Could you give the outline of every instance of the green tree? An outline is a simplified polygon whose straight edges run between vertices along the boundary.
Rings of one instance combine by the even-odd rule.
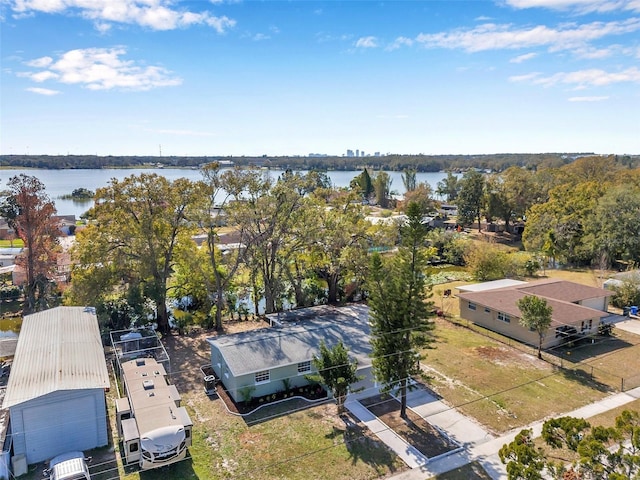
[[[502,248],[494,244],[488,243],[471,243],[466,246],[463,257],[464,262],[474,279],[478,281],[485,281],[496,280],[512,276],[515,270],[515,266],[510,255]]]
[[[556,478],[565,478],[566,472],[579,475],[571,478],[620,480],[636,478],[640,475],[640,416],[637,411],[625,410],[615,419],[615,425],[610,427],[600,426],[590,426],[588,422],[579,418],[565,417],[547,420],[543,426],[543,437],[546,443],[554,449],[567,448],[578,453],[578,459],[567,470],[567,465],[559,464],[552,460],[546,459],[546,468]]]
[[[373,181],[373,186],[375,194],[376,202],[380,207],[384,208],[388,208],[389,204],[391,189],[392,180],[388,173],[381,171],[377,173]]]
[[[404,202],[405,208],[412,202],[419,204],[421,209],[424,213],[427,213],[434,210],[435,203],[432,197],[433,193],[431,186],[428,183],[420,182],[413,190],[406,193],[404,197]]]
[[[590,428],[590,423],[581,418],[569,417],[558,417],[544,422],[542,432],[542,437],[548,445],[558,449],[566,447],[575,452],[585,431]]]
[[[541,480],[545,477],[541,476],[545,465],[545,458],[541,449],[536,447],[533,441],[532,434],[532,430],[526,429],[518,433],[513,441],[503,446],[499,451],[499,456],[502,463],[505,464],[509,480]]]
[[[169,318],[167,308],[168,281],[174,269],[174,253],[179,242],[192,242],[191,236],[194,232],[193,225],[187,222],[190,207],[193,205],[196,185],[184,178],[171,181],[156,174],[142,174],[138,176],[133,175],[121,180],[113,179],[108,186],[96,191],[96,204],[92,213],[94,221],[78,238],[75,253],[79,266],[71,277],[74,285],[90,279],[87,273],[96,271],[98,278],[108,283],[100,288],[118,291],[122,284],[129,285],[139,282],[146,297],[152,299],[155,305],[158,328],[161,333],[169,333]],[[88,292],[82,285],[77,285],[78,291]]]
[[[320,350],[319,355],[314,355],[312,361],[313,365],[318,372],[315,374],[310,374],[305,376],[308,380],[326,385],[331,391],[333,396],[336,400],[338,413],[343,413],[344,409],[344,403],[351,386],[361,380],[362,376],[357,375],[357,361],[349,358],[348,352],[342,341],[334,345],[329,349],[323,340],[320,345]]]
[[[225,210],[229,202],[240,198],[243,191],[248,190],[251,184],[258,182],[259,175],[256,171],[235,169],[223,171],[218,162],[205,164],[201,169],[203,180],[198,185],[197,199],[191,220],[195,222],[200,230],[206,237],[203,250],[206,255],[206,262],[201,262],[198,255],[190,255],[184,260],[192,265],[189,269],[199,273],[198,277],[203,283],[206,293],[202,298],[203,308],[208,314],[211,310],[213,298],[215,320],[214,324],[217,331],[222,330],[222,315],[225,292],[230,288],[236,273],[242,262],[243,255],[240,248],[228,250],[226,255],[222,256],[219,247],[219,229],[229,220]],[[236,232],[238,243],[243,243],[244,231],[241,226]]]
[[[28,313],[38,310],[48,308],[51,297],[51,279],[55,271],[58,246],[59,225],[55,206],[46,193],[44,184],[37,177],[21,174],[10,178],[7,184],[8,190],[0,193],[0,213],[17,235],[24,243],[24,254],[17,258],[16,264],[24,268],[26,276],[24,313]]]
[[[436,193],[441,197],[445,197],[446,201],[449,202],[455,201],[458,196],[461,186],[458,177],[454,175],[450,172],[447,172],[447,176],[437,184]]]
[[[276,182],[267,176],[261,178],[253,174],[243,188],[241,197],[228,204],[229,218],[242,232],[244,259],[245,264],[253,276],[252,283],[257,291],[259,281],[264,294],[266,313],[272,313],[282,308],[286,272],[295,252],[300,250],[306,241],[306,237],[300,234],[296,226],[301,224],[304,213],[303,204],[310,187],[309,178],[298,173],[285,172]],[[253,302],[257,305],[259,299],[255,298]],[[252,171],[259,174],[258,170]]]
[[[404,170],[402,174],[402,179],[406,192],[410,192],[416,189],[417,184],[416,179],[417,170],[413,168],[409,168]]]
[[[478,231],[481,231],[481,215],[485,200],[485,194],[484,190],[485,184],[485,180],[483,175],[475,170],[470,170],[465,174],[460,182],[461,186],[457,199],[458,211],[458,216],[461,222],[465,224],[470,224],[477,220],[478,226]]]
[[[612,305],[618,308],[623,308],[640,304],[640,274],[633,280],[624,279],[621,284],[614,287],[614,294],[611,301]]]
[[[407,224],[401,228],[402,243],[396,255],[385,265],[379,254],[373,254],[369,278],[369,299],[372,334],[372,351],[374,376],[383,384],[383,391],[399,390],[401,403],[401,416],[406,419],[406,392],[412,388],[411,377],[420,373],[421,348],[426,347],[433,340],[430,334],[434,326],[429,314],[432,304],[426,300],[430,295],[430,287],[427,286],[424,271],[427,261],[427,254],[424,246],[426,227],[421,223],[422,213],[417,204],[410,204],[407,210]]]
[[[371,196],[374,191],[372,180],[368,171],[365,167],[362,172],[352,180],[350,185],[351,189],[357,191],[361,196],[363,200],[368,200]]]
[[[309,265],[322,280],[326,281],[328,290],[328,304],[336,304],[340,302],[340,286],[344,281],[346,274],[354,274],[356,270],[360,270],[366,264],[369,245],[369,236],[362,206],[351,201],[353,197],[336,195],[329,203],[321,202],[314,203],[313,207],[305,233],[308,239],[308,246],[304,249],[309,261]]]
[[[599,200],[595,209],[594,221],[587,224],[585,230],[586,242],[593,241],[592,250],[594,254],[600,251],[610,259],[636,262],[640,262],[640,186],[620,185],[607,190]]]
[[[528,295],[518,300],[517,305],[522,314],[520,318],[520,324],[526,328],[536,332],[539,338],[538,349],[538,358],[542,359],[542,346],[545,335],[552,321],[552,307],[548,305],[545,299],[532,295]]]

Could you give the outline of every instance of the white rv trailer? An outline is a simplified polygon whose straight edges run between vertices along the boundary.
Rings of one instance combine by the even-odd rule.
[[[183,460],[192,441],[192,422],[185,408],[180,406],[181,398],[175,386],[169,383],[164,366],[152,358],[137,358],[120,364],[122,382],[126,397],[119,398],[116,402],[116,421],[120,438],[123,443],[124,457],[127,465],[139,465],[140,469],[145,470],[159,467]]]

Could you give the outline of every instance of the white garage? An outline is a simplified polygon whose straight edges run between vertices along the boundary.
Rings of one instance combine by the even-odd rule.
[[[108,444],[105,391],[110,385],[97,319],[93,309],[80,307],[59,307],[24,317],[3,405],[10,413],[10,432],[13,442],[13,454],[14,474],[19,476],[22,466],[43,461],[65,452],[73,450],[85,451]]]

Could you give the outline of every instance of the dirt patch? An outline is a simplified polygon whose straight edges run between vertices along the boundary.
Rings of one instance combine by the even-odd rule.
[[[400,402],[394,398],[387,395],[376,395],[360,401],[365,407],[398,435],[428,458],[432,458],[456,449],[458,446],[420,416],[411,410],[407,408],[407,419],[403,419],[400,415]]]
[[[544,362],[531,355],[529,355],[511,347],[501,346],[481,346],[473,348],[473,351],[480,357],[502,366],[513,365],[517,365],[542,369],[547,369],[548,365]]]
[[[211,349],[206,339],[220,335],[216,330],[192,329],[188,335],[179,335],[174,332],[162,340],[171,361],[171,377],[179,391],[196,390],[203,389],[203,377],[200,367],[211,363]],[[221,334],[230,334],[267,327],[267,323],[261,320],[229,322],[224,324],[224,330]]]

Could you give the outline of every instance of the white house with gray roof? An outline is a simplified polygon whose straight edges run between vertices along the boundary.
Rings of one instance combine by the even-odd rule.
[[[65,452],[75,450],[84,451],[108,444],[105,391],[110,385],[99,328],[94,309],[81,307],[58,307],[29,315],[24,317],[2,408],[9,410],[13,452],[12,462],[16,476],[26,473],[26,465],[43,461]]]
[[[368,307],[360,304],[341,307],[320,306],[270,315],[271,327],[211,338],[207,340],[211,347],[211,363],[216,375],[220,378],[230,395],[237,401],[242,401],[249,390],[254,398],[285,390],[283,379],[288,379],[290,388],[308,385],[305,375],[314,371],[311,361],[319,352],[319,346],[323,340],[329,348],[342,341],[349,353],[358,363],[358,374],[366,377],[365,383],[371,381],[370,334]]]

